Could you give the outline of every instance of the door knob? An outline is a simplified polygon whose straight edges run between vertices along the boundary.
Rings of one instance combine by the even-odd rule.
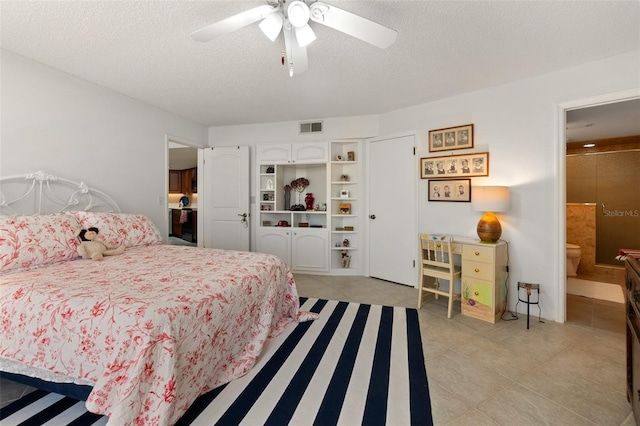
[[[371,220],[372,219],[376,219],[376,218],[375,214],[373,214],[369,216]]]
[[[241,218],[240,222],[246,227],[248,226],[247,219],[247,213],[238,214]]]

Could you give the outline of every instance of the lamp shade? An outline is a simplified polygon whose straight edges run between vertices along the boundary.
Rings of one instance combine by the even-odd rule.
[[[472,207],[475,211],[492,212],[504,212],[508,210],[509,206],[509,188],[505,186],[479,186],[472,188],[472,199],[471,203]]]
[[[502,186],[487,186],[483,187],[472,187],[472,208],[477,211],[484,211],[485,213],[478,223],[477,228],[478,235],[481,241],[489,243],[494,243],[498,241],[502,232],[501,224],[493,212],[503,212],[508,210],[509,204],[509,191],[508,187]]]

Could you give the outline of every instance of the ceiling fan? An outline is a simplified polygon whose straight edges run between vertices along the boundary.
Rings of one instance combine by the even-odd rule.
[[[340,31],[380,48],[387,48],[395,42],[398,33],[394,30],[362,17],[319,1],[311,0],[267,0],[268,4],[256,7],[214,23],[193,32],[191,36],[195,41],[207,42],[261,20],[259,25],[264,34],[274,42],[282,31],[285,47],[281,63],[288,66],[289,75],[300,74],[308,70],[307,45],[316,39],[316,35],[309,24],[309,20]]]

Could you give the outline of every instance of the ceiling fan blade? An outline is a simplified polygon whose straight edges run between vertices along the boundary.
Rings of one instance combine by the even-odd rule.
[[[279,6],[263,5],[232,16],[204,27],[196,31],[191,34],[192,39],[197,41],[206,42],[210,41],[216,38],[232,32],[263,19],[269,15],[279,10]]]
[[[307,48],[300,46],[295,36],[294,29],[288,21],[288,18],[284,23],[283,32],[285,44],[285,50],[288,70],[290,76],[297,75],[306,72],[308,68]]]
[[[311,14],[310,19],[318,23],[332,28],[345,33],[380,48],[386,48],[390,46],[395,42],[397,35],[396,31],[367,19],[330,5],[318,1],[310,5]]]

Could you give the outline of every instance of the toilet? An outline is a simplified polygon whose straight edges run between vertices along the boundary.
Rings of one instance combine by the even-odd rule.
[[[566,264],[566,272],[567,276],[576,276],[581,256],[581,249],[578,245],[566,243],[566,255],[567,259]]]

